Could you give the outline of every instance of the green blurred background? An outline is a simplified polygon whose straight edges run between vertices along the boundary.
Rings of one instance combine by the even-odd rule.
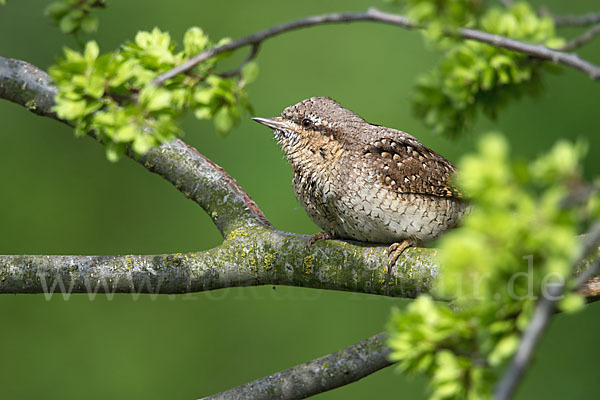
[[[281,287],[239,288],[184,296],[133,299],[130,295],[117,295],[111,302],[101,295],[91,302],[86,295],[73,295],[67,302],[57,295],[47,302],[43,295],[0,295],[0,399],[102,399],[107,398],[192,399],[218,392],[350,345],[384,329],[390,308],[406,301],[373,296]],[[211,248],[220,242],[220,235],[201,209],[169,184],[128,159],[112,164],[106,161],[103,148],[89,138],[75,139],[69,128],[49,119],[36,117],[23,108],[0,101],[1,141],[0,254],[108,254],[184,252]],[[329,95],[370,121],[406,130],[453,161],[472,149],[478,133],[492,129],[507,133],[515,153],[527,159],[549,148],[558,138],[588,137],[591,151],[585,165],[588,176],[599,176],[600,86],[579,72],[567,71],[546,80],[547,91],[539,100],[523,99],[513,104],[495,121],[481,120],[473,131],[457,140],[432,135],[410,112],[410,95],[417,76],[431,67],[437,58],[424,45],[418,33],[370,23],[324,26],[289,33],[266,42],[259,53],[260,77],[248,90],[257,116],[278,115],[284,107],[310,96]],[[382,1],[352,0],[272,0],[168,1],[109,1],[109,9],[98,12],[101,27],[96,37],[102,50],[110,51],[142,29],[162,28],[179,40],[186,29],[194,24],[203,28],[215,39],[225,36],[236,38],[284,21],[324,12],[364,10],[373,5],[386,8]],[[247,190],[278,229],[309,234],[319,231],[296,201],[290,186],[291,171],[267,129],[246,118],[227,138],[218,137],[209,121],[185,120],[186,141],[226,169]],[[600,388],[597,370],[600,304],[593,304],[577,315],[556,315],[519,393],[519,398],[595,398]],[[47,2],[10,0],[0,11],[0,55],[28,61],[44,69],[51,65],[65,43],[74,48],[74,39],[61,35],[41,13]],[[315,397],[320,399],[423,398],[426,394],[425,381],[399,375],[389,368],[352,385]],[[534,2],[558,13],[581,13],[599,8],[597,0],[559,1]],[[600,64],[600,46],[596,43],[581,51],[581,55]],[[229,63],[233,66],[246,55],[244,49]]]

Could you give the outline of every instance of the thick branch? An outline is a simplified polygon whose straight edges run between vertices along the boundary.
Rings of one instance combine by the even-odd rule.
[[[174,140],[151,150],[143,156],[135,156],[132,152],[128,155],[151,171],[161,176],[173,184],[187,197],[198,203],[206,211],[224,237],[241,223],[270,224],[254,202],[235,180],[220,167],[180,140]],[[26,62],[0,57],[0,97],[25,107],[36,114],[53,118],[62,122],[52,111],[55,95],[57,90],[45,72]]]
[[[232,231],[220,246],[206,251],[182,254],[103,256],[27,255],[0,255],[0,294],[55,293],[113,294],[118,293],[178,294],[207,291],[231,287],[270,285],[280,285],[356,292],[396,297],[413,298],[430,290],[439,270],[435,249],[411,248],[405,251],[394,266],[391,277],[387,275],[387,247],[370,247],[366,244],[337,241],[317,242],[308,251],[307,244],[308,236],[281,232],[265,226],[249,225]],[[580,292],[592,300],[598,300],[597,275],[580,288]]]
[[[207,251],[182,254],[106,256],[0,255],[0,294],[17,293],[91,293],[176,294],[206,291],[230,287],[269,285],[282,285],[348,291],[411,298],[429,290],[438,268],[434,260],[436,250],[417,248],[407,250],[400,258],[391,277],[386,273],[387,247],[372,247],[340,241],[319,242],[307,249],[307,236],[279,232],[264,226],[249,225],[232,231],[220,246]]]
[[[54,98],[57,92],[57,88],[53,85],[47,73],[31,64],[24,61],[6,58],[0,56],[0,97],[17,104],[24,106],[30,111],[41,116],[49,117],[61,121],[51,109],[54,104]]]
[[[240,386],[215,395],[204,398],[203,400],[224,400],[228,399],[249,400],[269,400],[273,399],[286,400],[302,399],[320,393],[354,382],[370,374],[393,364],[387,357],[390,350],[385,346],[386,334],[380,333],[356,344],[322,357]]]
[[[281,24],[253,34],[218,47],[214,47],[199,54],[186,62],[159,76],[154,80],[154,84],[159,85],[179,74],[190,70],[196,65],[221,53],[237,49],[249,45],[257,45],[270,38],[286,32],[312,26],[337,23],[346,23],[362,21],[367,21],[390,24],[408,29],[421,29],[422,27],[412,23],[407,17],[383,12],[371,7],[368,11],[356,13],[335,13],[309,17]],[[536,58],[550,61],[577,69],[585,73],[593,80],[600,79],[600,67],[581,59],[575,54],[566,53],[548,48],[542,45],[531,44],[506,37],[468,28],[459,28],[457,31],[450,30],[445,33],[449,36],[457,36],[464,39],[474,40],[529,55]]]

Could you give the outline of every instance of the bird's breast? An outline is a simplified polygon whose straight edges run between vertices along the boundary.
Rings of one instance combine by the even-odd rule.
[[[390,243],[410,238],[426,241],[433,239],[457,224],[465,209],[464,203],[454,198],[447,198],[423,194],[408,193],[392,190],[382,182],[375,169],[362,159],[346,159],[343,154],[337,161],[325,166],[295,169],[293,183],[296,196],[305,209],[310,218],[321,228],[337,237],[371,242]]]

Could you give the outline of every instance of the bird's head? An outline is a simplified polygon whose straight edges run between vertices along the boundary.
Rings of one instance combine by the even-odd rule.
[[[303,159],[315,159],[314,161],[328,160],[354,141],[354,134],[365,121],[357,115],[341,106],[333,99],[326,97],[313,97],[286,108],[279,117],[269,118],[253,118],[253,120],[273,129],[275,137],[292,164]]]

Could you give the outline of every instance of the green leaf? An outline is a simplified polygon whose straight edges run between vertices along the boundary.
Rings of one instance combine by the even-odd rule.
[[[175,57],[172,51],[171,40],[170,35],[166,32],[162,32],[159,28],[154,28],[151,32],[141,31],[136,34],[135,43],[138,47],[137,53],[144,56],[140,60],[147,66],[153,68],[158,68],[165,64],[173,64]]]
[[[122,155],[124,155],[125,151],[125,147],[123,144],[119,144],[112,142],[108,142],[106,145],[106,153],[107,159],[111,162],[115,162],[119,160]]]
[[[151,85],[146,87],[140,92],[139,96],[139,100],[142,105],[149,111],[155,111],[167,108],[170,106],[171,98],[171,93],[168,89],[158,88],[152,85]]]
[[[97,31],[99,23],[97,17],[93,15],[89,14],[82,19],[80,23],[82,31],[86,33],[92,33]]]
[[[75,34],[81,31],[87,33],[96,32],[98,25],[98,21],[96,17],[90,13],[92,9],[105,7],[106,3],[101,0],[59,0],[51,3],[45,10],[45,15],[53,19],[54,24],[58,26],[63,33],[71,33]]]
[[[65,15],[71,8],[71,6],[67,3],[63,1],[59,1],[51,3],[47,6],[44,12],[44,15],[49,16],[56,18],[59,18]]]
[[[85,87],[85,93],[90,96],[94,98],[98,99],[102,97],[104,93],[104,88],[105,80],[101,77],[96,75],[92,75],[87,79]]]
[[[228,134],[231,130],[233,128],[234,122],[230,108],[226,106],[223,106],[215,113],[213,121],[216,129],[219,134],[224,136]]]
[[[115,142],[123,142],[125,143],[133,141],[137,136],[141,134],[141,132],[137,126],[133,124],[128,124],[118,129],[112,137]]]
[[[449,399],[453,399],[457,398],[459,393],[462,391],[462,387],[459,382],[455,381],[449,381],[437,386],[432,395],[430,399],[433,400]]]
[[[197,54],[201,52],[208,47],[210,42],[208,37],[201,28],[197,27],[192,27],[187,30],[184,36],[183,42],[184,44],[184,51],[187,56],[192,56]]]
[[[558,306],[560,310],[566,313],[574,313],[582,310],[585,305],[585,301],[583,297],[576,293],[571,292],[566,294],[564,298],[559,301]]]
[[[194,93],[194,98],[196,102],[207,105],[210,104],[215,96],[215,90],[211,88],[207,88],[207,89],[196,90]]]
[[[116,87],[120,86],[130,79],[134,77],[135,71],[137,65],[137,61],[132,59],[127,60],[121,63],[119,63],[119,58],[115,56],[113,58],[115,63],[119,64],[119,66],[118,66],[114,75],[110,78],[109,83],[111,87]]]
[[[259,73],[259,69],[258,64],[254,61],[249,61],[242,69],[242,79],[245,83],[249,83],[254,82],[257,78]]]
[[[56,112],[59,118],[69,120],[74,120],[84,116],[85,114],[86,102],[82,100],[80,101],[74,101],[62,100],[53,107],[53,111]]]
[[[197,107],[194,112],[196,118],[199,119],[209,119],[211,118],[213,113],[212,112],[211,108],[203,106],[199,107]]]
[[[146,153],[157,144],[154,138],[150,134],[142,133],[143,134],[137,135],[133,143],[132,148],[137,154],[142,155]]]
[[[72,33],[76,31],[79,27],[79,20],[80,16],[78,13],[70,12],[61,18],[59,22],[59,26],[60,30],[64,33]]]
[[[513,334],[502,338],[496,345],[494,349],[488,357],[488,360],[492,366],[496,366],[500,365],[503,361],[512,356],[518,347],[520,340],[519,335]]]
[[[93,64],[94,60],[95,61],[99,54],[99,49],[98,44],[94,41],[88,41],[85,47],[84,54],[84,58],[88,63],[89,64]]]
[[[83,63],[86,61],[85,60],[82,54],[67,47],[64,47],[63,50],[65,57],[67,63]]]

